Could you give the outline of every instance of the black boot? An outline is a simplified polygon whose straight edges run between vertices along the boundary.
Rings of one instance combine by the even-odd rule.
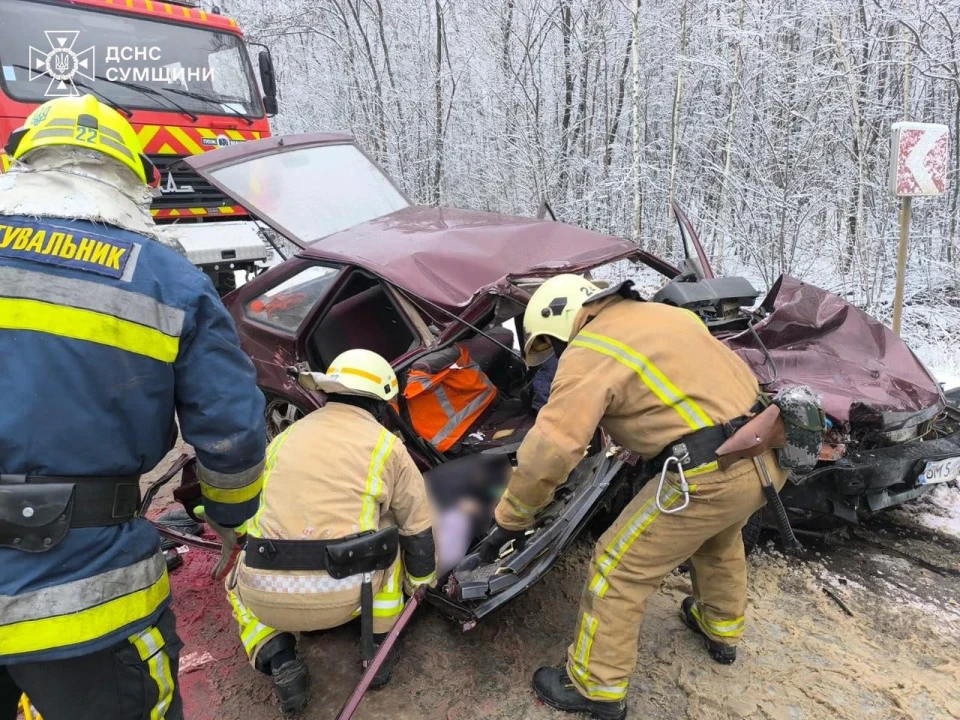
[[[692,596],[688,596],[683,601],[681,607],[681,615],[684,622],[688,627],[705,638],[707,649],[712,659],[718,663],[728,665],[736,661],[737,653],[736,647],[722,644],[712,639],[704,632],[696,618],[693,609],[696,603]]]
[[[390,679],[392,671],[398,659],[402,656],[403,648],[401,639],[397,638],[383,663],[374,677],[370,685],[370,689],[379,690],[385,687],[388,683]],[[374,634],[374,638],[376,650],[380,648],[387,636],[387,632],[382,634]]]
[[[289,633],[280,633],[260,649],[255,660],[256,669],[272,677],[275,692],[280,702],[282,713],[289,715],[298,713],[306,707],[310,698],[310,677],[306,667],[296,650],[295,637]]]
[[[615,701],[597,701],[586,698],[577,690],[564,667],[540,667],[533,676],[533,686],[536,694],[544,703],[556,709],[568,712],[587,713],[596,720],[623,720],[627,717],[625,700]]]

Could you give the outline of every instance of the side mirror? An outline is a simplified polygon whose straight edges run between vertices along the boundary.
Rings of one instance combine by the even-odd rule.
[[[260,51],[258,58],[259,69],[262,87],[264,92],[264,104],[265,110],[268,115],[274,115],[278,112],[276,75],[271,55],[269,50],[265,49]]]

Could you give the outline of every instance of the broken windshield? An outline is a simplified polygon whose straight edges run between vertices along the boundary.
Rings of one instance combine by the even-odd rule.
[[[388,178],[352,143],[303,147],[299,149],[257,156],[210,172],[211,177],[239,202],[285,235],[301,243],[316,240],[408,207],[409,203]]]

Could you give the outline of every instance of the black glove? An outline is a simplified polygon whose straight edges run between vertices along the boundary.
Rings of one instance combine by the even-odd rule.
[[[501,550],[504,545],[512,540],[519,540],[525,537],[526,530],[508,530],[495,523],[494,527],[481,543],[478,548],[477,552],[482,562],[487,563],[493,562],[499,557]]]

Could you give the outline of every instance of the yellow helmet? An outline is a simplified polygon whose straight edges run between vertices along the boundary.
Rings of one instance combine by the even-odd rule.
[[[51,100],[38,107],[27,118],[23,126],[11,134],[5,149],[14,159],[19,159],[32,151],[43,147],[68,146],[96,150],[125,165],[145,184],[156,188],[160,182],[159,174],[149,159],[143,154],[141,145],[134,129],[116,110],[102,103],[95,96],[87,94],[79,97],[62,97]]]
[[[592,295],[600,291],[596,285],[580,276],[571,274],[563,274],[548,279],[533,293],[524,313],[523,323],[524,333],[526,337],[524,351],[526,361],[529,366],[535,366],[543,363],[552,355],[553,349],[548,337],[552,337],[564,342],[569,342],[573,333],[574,322],[585,301]]]
[[[379,354],[363,349],[352,349],[338,355],[331,363],[326,373],[302,372],[298,378],[301,385],[309,390],[319,390],[328,394],[341,394],[367,397],[384,401],[391,401],[398,394],[398,383],[396,375],[389,363]]]

